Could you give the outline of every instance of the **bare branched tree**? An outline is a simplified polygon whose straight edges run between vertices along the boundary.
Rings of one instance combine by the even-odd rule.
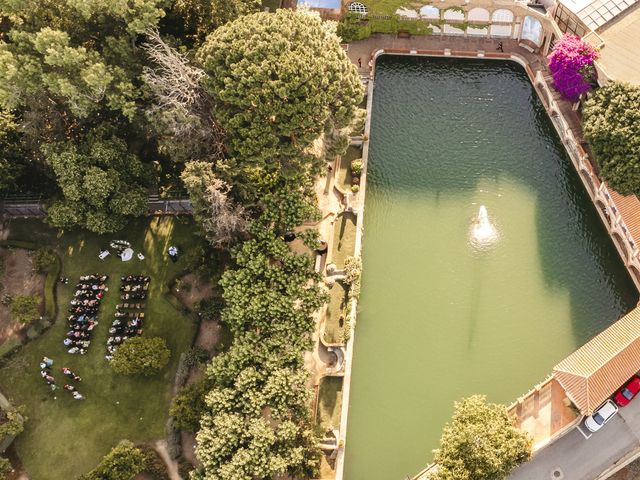
[[[205,193],[206,211],[202,223],[203,228],[210,243],[216,248],[229,246],[241,237],[246,232],[247,226],[247,216],[243,207],[239,205],[235,205],[228,197],[229,187],[225,182],[215,177],[207,187]]]
[[[155,67],[144,67],[142,76],[157,99],[149,112],[158,120],[168,136],[183,147],[168,148],[177,152],[183,161],[206,157],[213,161],[224,158],[223,131],[213,116],[214,106],[213,100],[202,87],[201,82],[206,75],[204,71],[192,65],[187,57],[166,43],[155,28],[144,31],[148,41],[141,45]]]

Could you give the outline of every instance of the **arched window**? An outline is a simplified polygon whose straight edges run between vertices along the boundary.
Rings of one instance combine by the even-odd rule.
[[[423,18],[432,19],[439,19],[440,17],[440,10],[436,7],[429,5],[424,5],[420,10],[420,14]]]
[[[495,22],[513,22],[514,17],[513,13],[509,10],[505,9],[498,9],[494,11],[492,15],[491,20]]]
[[[359,2],[351,2],[348,6],[348,11],[357,13],[361,14],[365,14],[369,13],[367,8],[363,3]]]
[[[534,43],[539,46],[541,43],[543,35],[543,30],[541,22],[537,19],[530,16],[526,16],[522,28],[522,33],[521,38],[532,41]]]
[[[490,16],[489,11],[483,8],[474,8],[469,11],[467,20],[470,22],[487,22],[490,20]]]

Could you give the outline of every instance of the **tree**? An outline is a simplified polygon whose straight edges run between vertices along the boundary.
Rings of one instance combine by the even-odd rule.
[[[130,218],[141,215],[147,211],[148,205],[147,189],[141,184],[145,181],[145,173],[143,165],[137,157],[129,152],[124,141],[112,134],[107,129],[99,128],[89,133],[83,142],[61,142],[44,147],[45,157],[55,173],[64,198],[55,202],[48,210],[49,221],[55,226],[67,228],[81,226],[98,233],[116,232],[122,228]]]
[[[247,226],[247,220],[244,209],[240,206],[235,205],[228,195],[231,187],[214,175],[212,163],[200,161],[188,162],[182,173],[181,177],[190,197],[194,210],[194,217],[203,228],[206,237],[214,248],[223,248],[229,246],[246,233]]]
[[[243,16],[259,11],[262,5],[260,0],[176,0],[172,8],[183,21],[186,35],[194,39],[196,44],[200,44],[206,36],[217,28],[231,21]]]
[[[156,126],[160,151],[167,154],[172,160],[182,162],[193,160],[217,160],[224,157],[223,134],[219,125],[212,115],[212,98],[202,87],[201,83],[206,74],[191,63],[185,54],[179,52],[164,41],[156,29],[149,29],[144,33],[148,40],[142,46],[154,67],[144,67],[142,77],[154,95],[154,100],[147,112]]]
[[[506,478],[510,471],[519,464],[529,459],[531,454],[531,439],[514,426],[514,420],[509,416],[505,407],[497,404],[487,404],[484,396],[475,395],[455,403],[453,416],[451,422],[445,425],[440,442],[440,448],[434,451],[435,456],[434,461],[440,468],[430,476],[431,480],[476,480],[487,479],[500,480]]]
[[[155,374],[167,365],[170,357],[170,351],[167,347],[165,340],[159,337],[135,337],[127,340],[119,346],[113,356],[111,363],[113,370],[117,373],[132,375],[141,374],[147,376]]]
[[[590,45],[575,35],[565,33],[555,44],[553,49],[549,56],[549,68],[553,76],[555,88],[566,98],[571,101],[577,101],[581,94],[588,92],[595,82],[596,74],[593,63],[599,56],[597,51]]]
[[[200,419],[205,412],[206,407],[205,400],[205,395],[208,390],[207,383],[204,379],[180,389],[172,401],[169,414],[175,418],[175,425],[180,429],[189,432],[197,432],[200,427]]]
[[[23,324],[27,324],[37,319],[40,315],[39,308],[40,298],[36,296],[16,296],[11,303],[11,314],[14,321]]]
[[[618,192],[624,195],[631,194],[640,194],[640,87],[620,82],[610,82],[590,95],[584,107],[584,134],[594,153],[599,166],[602,177]]]
[[[281,335],[292,340],[311,331],[314,324],[313,314],[323,303],[326,299],[318,286],[319,275],[313,271],[311,259],[307,256],[293,253],[282,239],[273,237],[270,231],[256,231],[257,238],[244,242],[241,247],[234,251],[234,257],[239,269],[226,271],[219,283],[224,288],[223,295],[226,304],[221,317],[235,335],[254,329],[259,331],[264,335]]]
[[[292,177],[320,166],[321,162],[316,156],[305,154],[305,150],[328,128],[345,126],[350,122],[356,107],[362,100],[363,90],[355,67],[347,57],[334,30],[311,13],[280,9],[275,14],[262,12],[249,15],[220,27],[208,37],[197,56],[208,76],[203,79],[203,86],[214,100],[215,114],[226,134],[225,141],[230,157],[224,167],[243,183],[254,186],[255,190],[272,191],[272,185],[282,176]]]
[[[19,126],[13,114],[10,112],[0,108],[0,193],[13,187],[23,168],[23,154],[20,142]]]
[[[123,440],[106,455],[104,456],[98,466],[93,470],[87,474],[83,475],[80,480],[130,480],[147,469],[148,460],[145,454],[129,440]]]

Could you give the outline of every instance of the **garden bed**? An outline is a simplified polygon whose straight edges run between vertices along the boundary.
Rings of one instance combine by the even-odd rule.
[[[7,295],[13,298],[20,296],[36,296],[40,298],[40,314],[44,314],[44,297],[45,275],[37,273],[34,268],[31,250],[21,249],[10,249],[0,248],[0,265],[4,266],[0,271],[4,271],[0,276],[0,299]],[[23,325],[17,322],[12,318],[10,305],[0,304],[0,346],[12,338],[19,336],[28,325]]]
[[[345,329],[348,325],[346,320],[347,316],[346,308],[348,301],[348,287],[341,282],[335,282],[329,292],[330,298],[326,313],[324,326],[323,339],[326,344],[339,344],[344,343],[344,335]]]
[[[334,234],[330,262],[336,265],[339,270],[343,269],[346,257],[354,256],[357,218],[355,214],[345,212],[338,216],[334,224]]]

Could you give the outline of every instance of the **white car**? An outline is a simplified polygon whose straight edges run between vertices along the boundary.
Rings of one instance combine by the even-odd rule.
[[[613,401],[607,400],[604,404],[597,409],[593,414],[585,419],[585,425],[591,432],[595,432],[599,430],[603,426],[614,416],[618,413],[618,408]]]

